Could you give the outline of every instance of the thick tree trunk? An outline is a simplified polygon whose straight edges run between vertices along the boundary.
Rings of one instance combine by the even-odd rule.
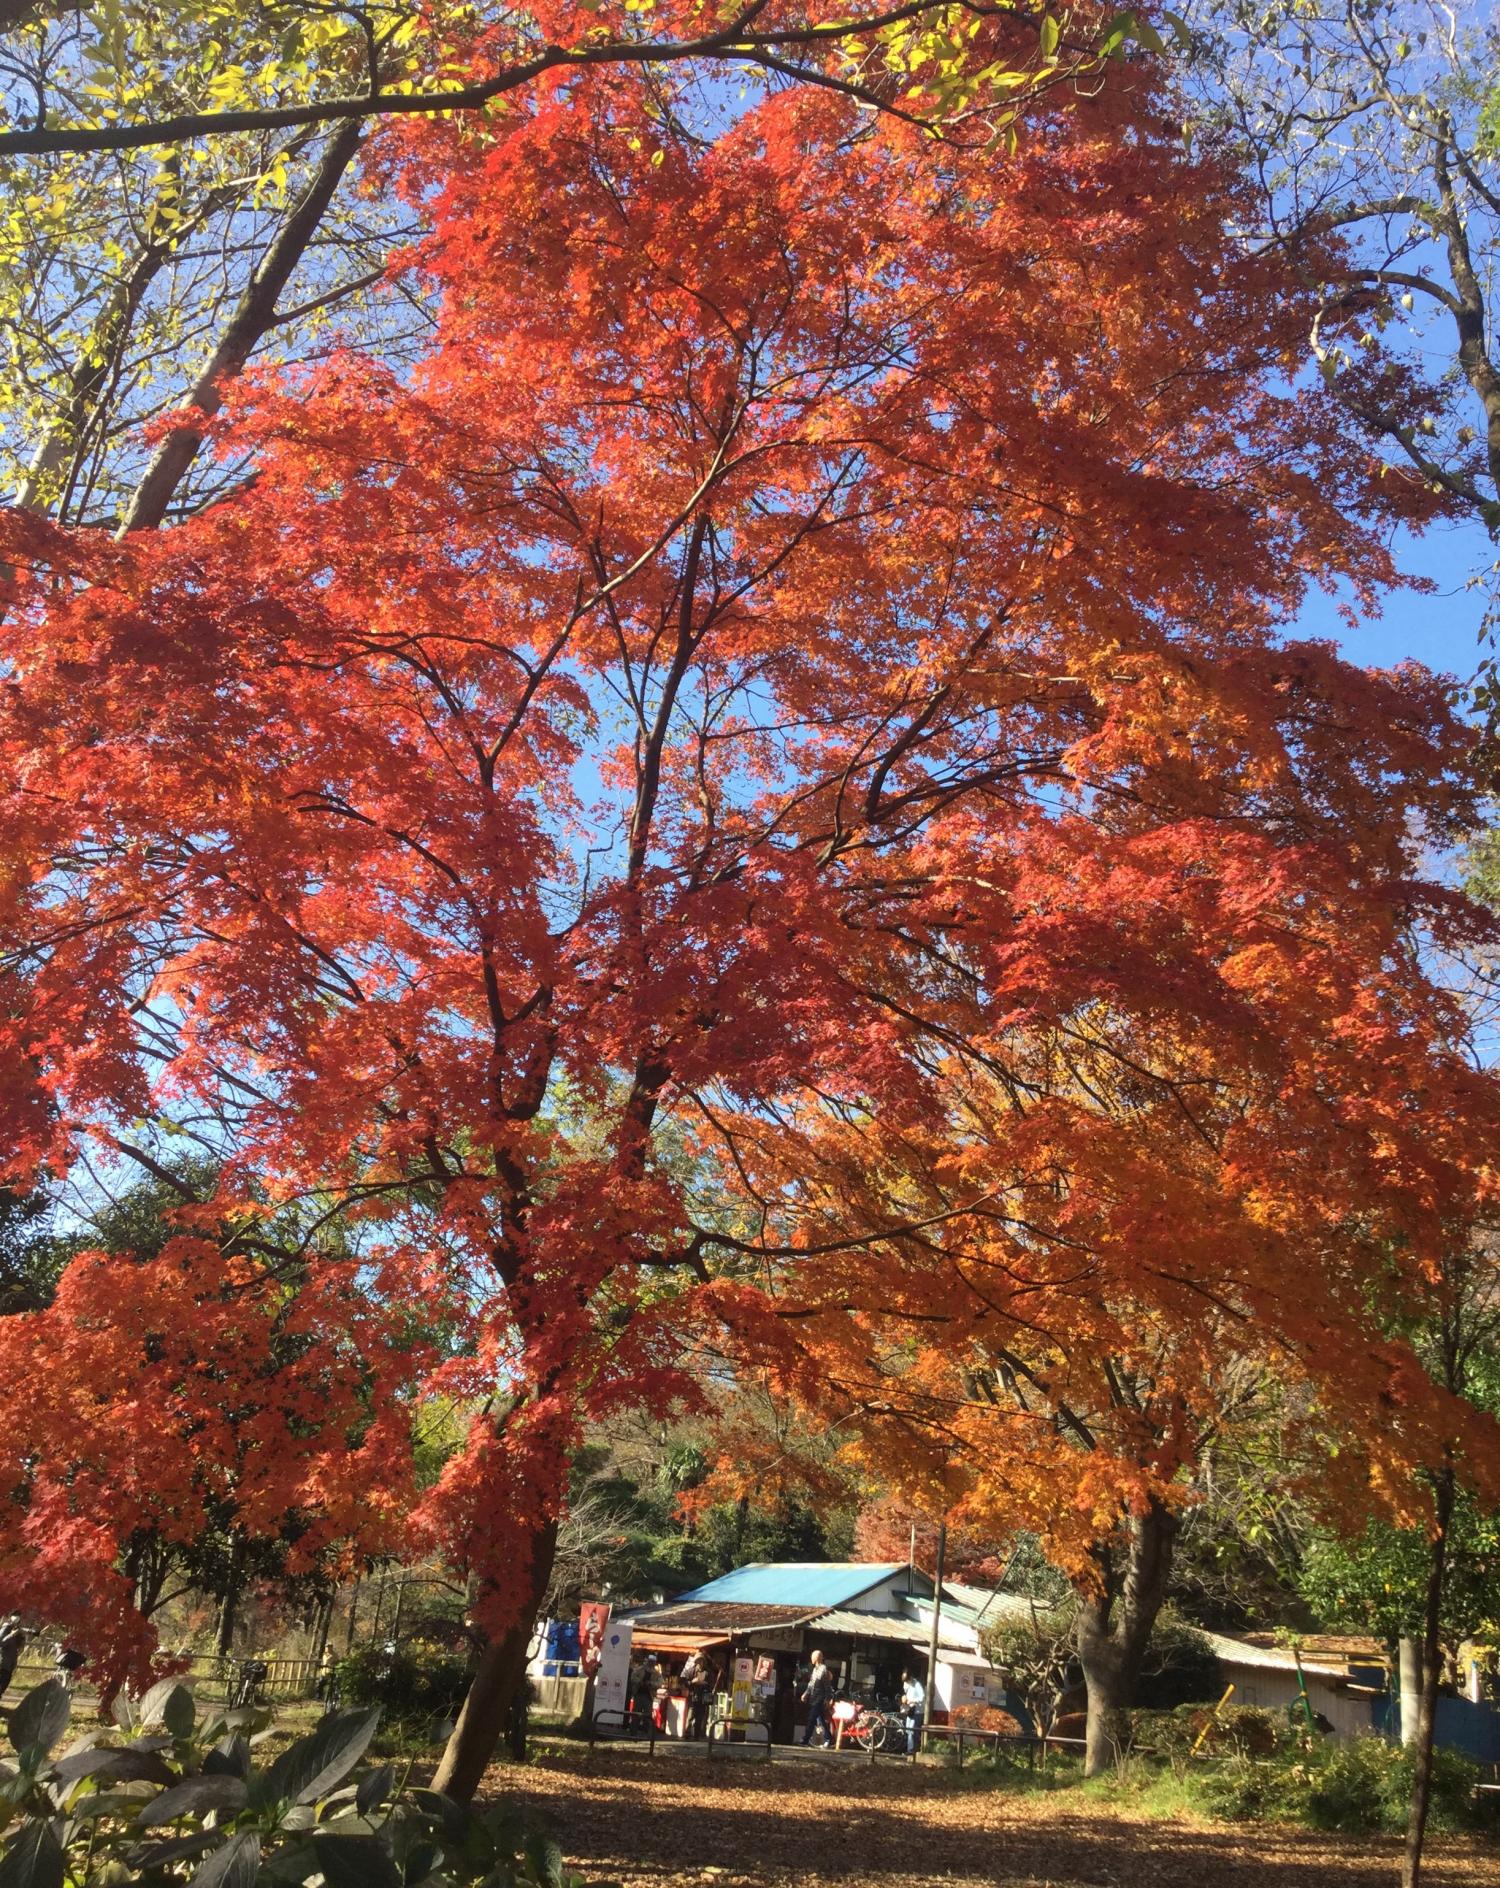
[[[1126,1715],[1134,1701],[1135,1690],[1151,1635],[1166,1594],[1179,1522],[1169,1510],[1154,1501],[1146,1512],[1129,1520],[1123,1549],[1111,1549],[1101,1558],[1102,1585],[1084,1596],[1078,1619],[1077,1648],[1087,1687],[1085,1774],[1092,1776],[1114,1764],[1126,1745]]]
[[[557,1526],[555,1521],[540,1531],[534,1539],[522,1608],[513,1625],[483,1647],[474,1678],[431,1784],[434,1789],[465,1803],[473,1798],[509,1724],[513,1707],[525,1680],[526,1657],[536,1616],[548,1587],[556,1554]]]
[[[1086,1630],[1081,1618],[1079,1635],[1080,1657],[1084,1667],[1087,1690],[1085,1773],[1090,1776],[1100,1774],[1114,1765],[1126,1747],[1128,1714],[1133,1698],[1139,1658],[1135,1660],[1136,1671],[1130,1671],[1116,1635],[1092,1619]]]
[[[1432,1540],[1425,1603],[1424,1631],[1421,1647],[1421,1691],[1414,1752],[1415,1766],[1402,1869],[1402,1888],[1419,1888],[1426,1828],[1430,1807],[1437,1697],[1441,1673],[1441,1631],[1447,1548],[1455,1496],[1455,1482],[1451,1469],[1444,1469],[1435,1479],[1435,1532]]]

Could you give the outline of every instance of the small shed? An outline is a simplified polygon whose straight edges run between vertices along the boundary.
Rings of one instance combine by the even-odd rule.
[[[1300,1701],[1298,1658],[1310,1708],[1340,1737],[1364,1735],[1376,1728],[1379,1709],[1388,1695],[1382,1650],[1377,1641],[1351,1636],[1310,1635],[1300,1640],[1296,1652],[1269,1633],[1232,1635],[1208,1632],[1206,1636],[1234,1691],[1231,1703],[1276,1710],[1296,1708]]]

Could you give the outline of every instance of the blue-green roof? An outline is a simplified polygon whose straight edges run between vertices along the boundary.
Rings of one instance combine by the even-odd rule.
[[[724,1602],[785,1606],[805,1606],[810,1610],[841,1606],[893,1577],[907,1573],[906,1563],[751,1563],[676,1597],[673,1604]],[[918,1586],[930,1586],[921,1574],[917,1574]]]

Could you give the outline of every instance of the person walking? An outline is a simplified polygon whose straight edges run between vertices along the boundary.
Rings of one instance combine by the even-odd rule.
[[[916,1755],[925,1706],[925,1688],[919,1675],[913,1670],[905,1674],[902,1692],[902,1709],[906,1732],[906,1750],[908,1755]]]
[[[830,1709],[833,1686],[833,1673],[825,1662],[821,1651],[815,1649],[811,1655],[811,1668],[807,1684],[801,1695],[807,1713],[802,1741],[804,1747],[811,1745],[815,1728],[821,1733],[821,1743],[825,1745],[832,1741]]]

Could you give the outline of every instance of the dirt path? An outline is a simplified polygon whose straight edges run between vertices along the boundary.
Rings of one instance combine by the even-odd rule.
[[[755,1765],[598,1752],[586,1762],[554,1760],[492,1772],[495,1791],[528,1804],[551,1822],[570,1862],[594,1879],[613,1879],[635,1888],[693,1882],[701,1888],[791,1888],[791,1884],[837,1884],[842,1888],[1172,1888],[1391,1888],[1398,1876],[1396,1841],[1146,1820],[1066,1793],[1028,1796],[993,1790],[955,1790],[940,1774],[855,1767],[834,1771],[791,1764]],[[1434,1843],[1429,1888],[1500,1888],[1500,1849],[1486,1842],[1446,1839]]]

